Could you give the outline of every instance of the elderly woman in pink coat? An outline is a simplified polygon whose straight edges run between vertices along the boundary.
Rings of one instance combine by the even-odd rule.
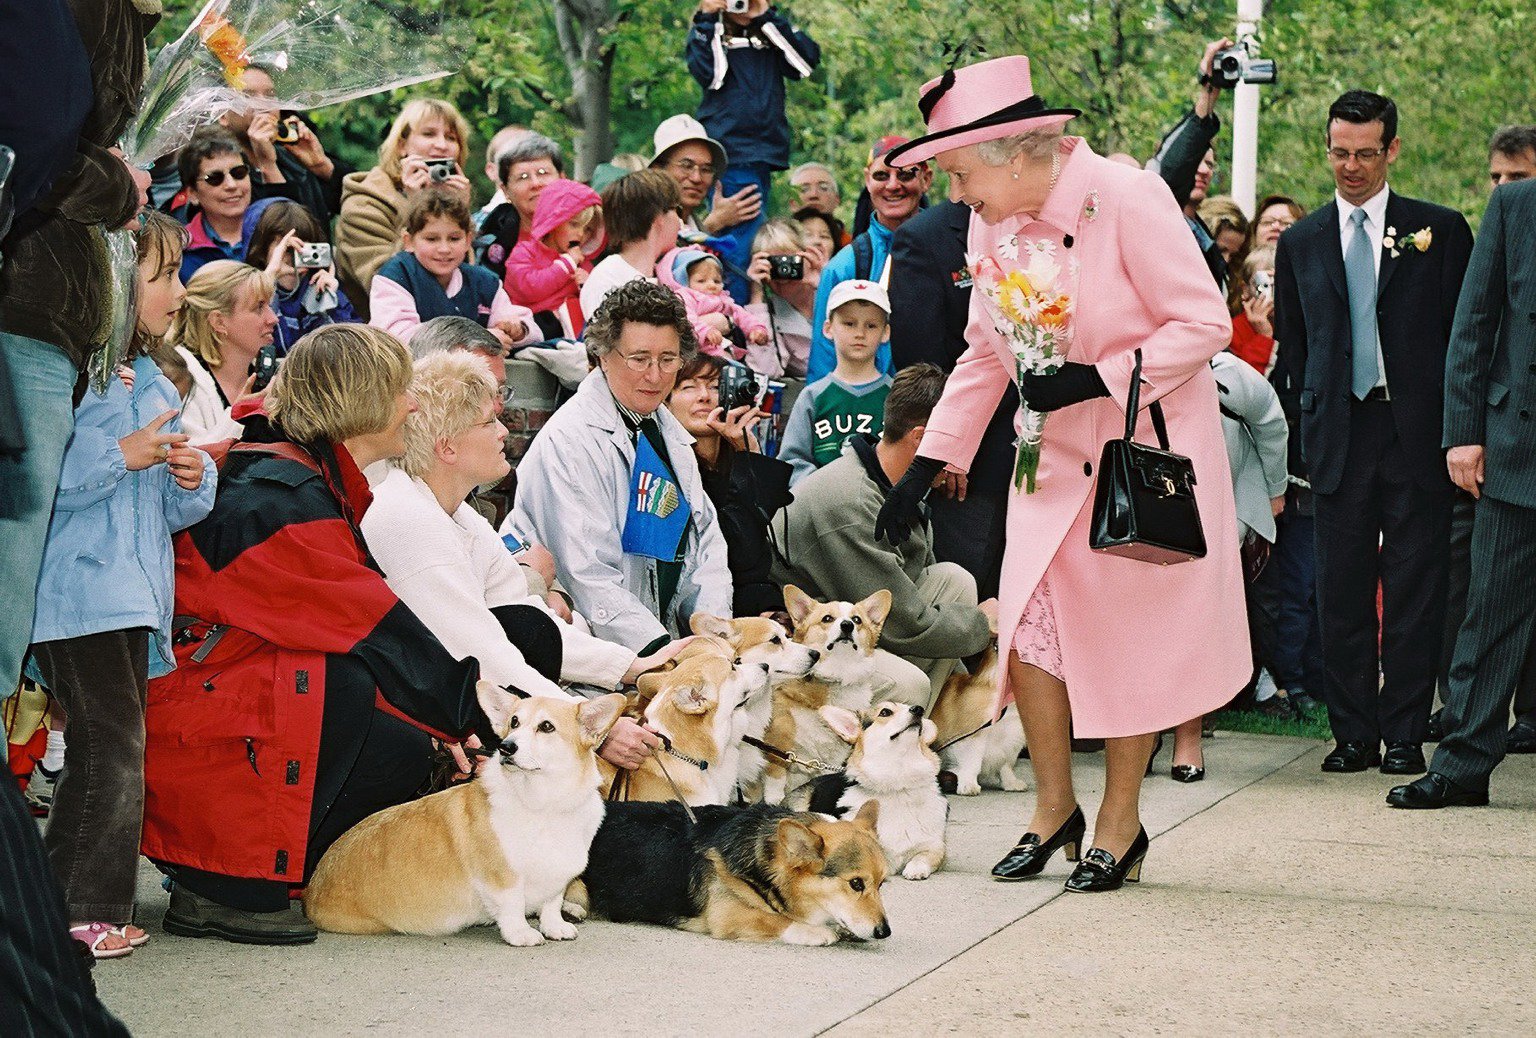
[[[967,248],[973,266],[992,263],[1047,283],[1059,303],[1031,319],[1068,344],[1065,364],[1054,374],[1034,374],[1021,365],[978,289],[972,296],[967,349],[929,421],[916,461],[886,499],[876,534],[899,543],[918,519],[920,500],[936,482],[959,490],[983,432],[1009,382],[1016,380],[1024,403],[1044,420],[1034,478],[1014,487],[1009,505],[998,630],[1007,661],[1001,694],[1012,694],[1026,733],[1038,794],[1029,830],[992,872],[999,881],[1037,876],[1058,848],[1077,861],[1087,827],[1072,784],[1070,736],[1106,739],[1106,788],[1094,825],[1094,843],[1069,877],[1067,890],[1101,892],[1138,879],[1149,841],[1139,815],[1140,788],[1156,733],[1222,706],[1247,680],[1251,668],[1229,467],[1209,361],[1231,338],[1227,311],[1170,192],[1156,175],[1109,162],[1061,128],[1077,111],[1047,108],[1031,89],[1028,58],[1012,55],[952,71],[924,86],[919,104],[930,133],[888,154],[891,165],[903,166],[934,158],[951,179],[951,197],[973,208]],[[1090,550],[1089,527],[1097,464],[1105,441],[1122,435],[1136,350],[1143,354],[1139,406],[1162,403],[1172,450],[1192,459],[1207,555],[1178,565],[1160,566]],[[1143,409],[1137,439],[1151,443],[1152,424]]]

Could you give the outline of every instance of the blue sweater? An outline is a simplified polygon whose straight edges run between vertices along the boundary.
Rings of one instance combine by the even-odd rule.
[[[398,252],[382,266],[375,276],[386,278],[407,289],[415,301],[418,315],[422,323],[441,316],[459,316],[471,319],[483,326],[488,326],[491,311],[500,283],[495,274],[486,268],[466,263],[459,266],[464,285],[456,296],[449,297],[437,277],[426,270],[412,252]]]
[[[213,461],[205,453],[203,481],[195,492],[180,488],[163,462],[138,471],[128,472],[118,441],[168,410],[179,410],[182,402],[175,388],[149,357],[134,360],[135,383],[131,391],[114,375],[103,395],[89,389],[75,411],[75,429],[67,446],[37,589],[37,610],[31,637],[33,643],[136,628],[152,630],[148,676],[157,677],[175,669],[169,638],[173,604],[173,552],[171,535],[202,519],[213,507],[217,478]],[[162,425],[163,432],[180,432],[179,416]],[[28,663],[28,676],[41,679],[34,663]]]

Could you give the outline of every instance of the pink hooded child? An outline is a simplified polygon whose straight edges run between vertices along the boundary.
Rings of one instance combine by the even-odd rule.
[[[702,352],[739,361],[744,359],[746,351],[735,346],[709,318],[713,315],[722,315],[748,339],[765,342],[769,330],[764,322],[736,303],[721,285],[717,291],[700,291],[689,287],[689,279],[697,264],[707,261],[715,264],[718,271],[720,261],[713,254],[697,248],[682,248],[669,253],[657,267],[658,280],[675,290],[683,300]]]
[[[598,193],[586,185],[564,179],[552,181],[543,189],[536,202],[530,237],[518,243],[507,260],[504,287],[510,299],[537,312],[553,312],[572,338],[579,337],[584,325],[579,301],[580,285],[592,268],[590,257],[600,251],[604,243],[603,225],[600,211],[574,241],[551,241],[550,236],[582,212],[601,203]]]

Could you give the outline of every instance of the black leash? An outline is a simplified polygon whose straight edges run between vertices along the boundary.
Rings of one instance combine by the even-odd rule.
[[[955,744],[978,734],[993,725],[997,721],[993,720],[988,720],[987,722],[969,732],[956,737],[934,748],[934,753],[939,753]],[[1003,713],[998,719],[1007,714],[1007,708],[1005,707]]]
[[[784,762],[788,766],[797,767],[808,772],[823,775],[838,772],[841,768],[831,766],[814,758],[802,758],[790,751],[783,750],[754,737],[743,735],[742,742]]]

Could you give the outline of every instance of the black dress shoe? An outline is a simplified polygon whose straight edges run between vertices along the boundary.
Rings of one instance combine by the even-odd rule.
[[[1055,851],[1064,848],[1067,861],[1078,861],[1081,844],[1086,832],[1086,821],[1079,806],[1054,834],[1043,842],[1038,834],[1027,831],[1019,842],[992,870],[992,878],[1005,882],[1019,881],[1039,874]]]
[[[1336,743],[1334,750],[1326,756],[1321,766],[1322,772],[1337,773],[1351,773],[1362,772],[1381,763],[1381,758],[1376,744],[1363,741],[1342,741]]]
[[[1380,767],[1381,774],[1395,775],[1416,775],[1426,773],[1426,763],[1420,744],[1409,742],[1388,742]]]
[[[1191,783],[1201,781],[1205,776],[1205,770],[1204,766],[1180,765],[1173,765],[1170,772],[1173,780],[1183,783]]]
[[[1388,805],[1399,808],[1414,809],[1436,809],[1455,806],[1486,806],[1490,802],[1487,790],[1478,791],[1466,789],[1456,785],[1444,776],[1430,771],[1415,782],[1393,788],[1385,798]]]
[[[1426,741],[1438,743],[1444,738],[1443,715],[1443,710],[1436,710],[1429,716],[1426,731]]]
[[[1099,848],[1093,848],[1084,857],[1065,884],[1065,890],[1072,892],[1104,892],[1118,889],[1126,882],[1139,882],[1143,862],[1150,842],[1144,826],[1119,862],[1112,853]]]
[[[1326,717],[1326,709],[1320,701],[1306,692],[1292,689],[1288,695],[1292,705],[1304,719],[1321,720]]]
[[[1536,725],[1526,720],[1518,720],[1509,731],[1506,752],[1510,754],[1529,754],[1536,753]]]

